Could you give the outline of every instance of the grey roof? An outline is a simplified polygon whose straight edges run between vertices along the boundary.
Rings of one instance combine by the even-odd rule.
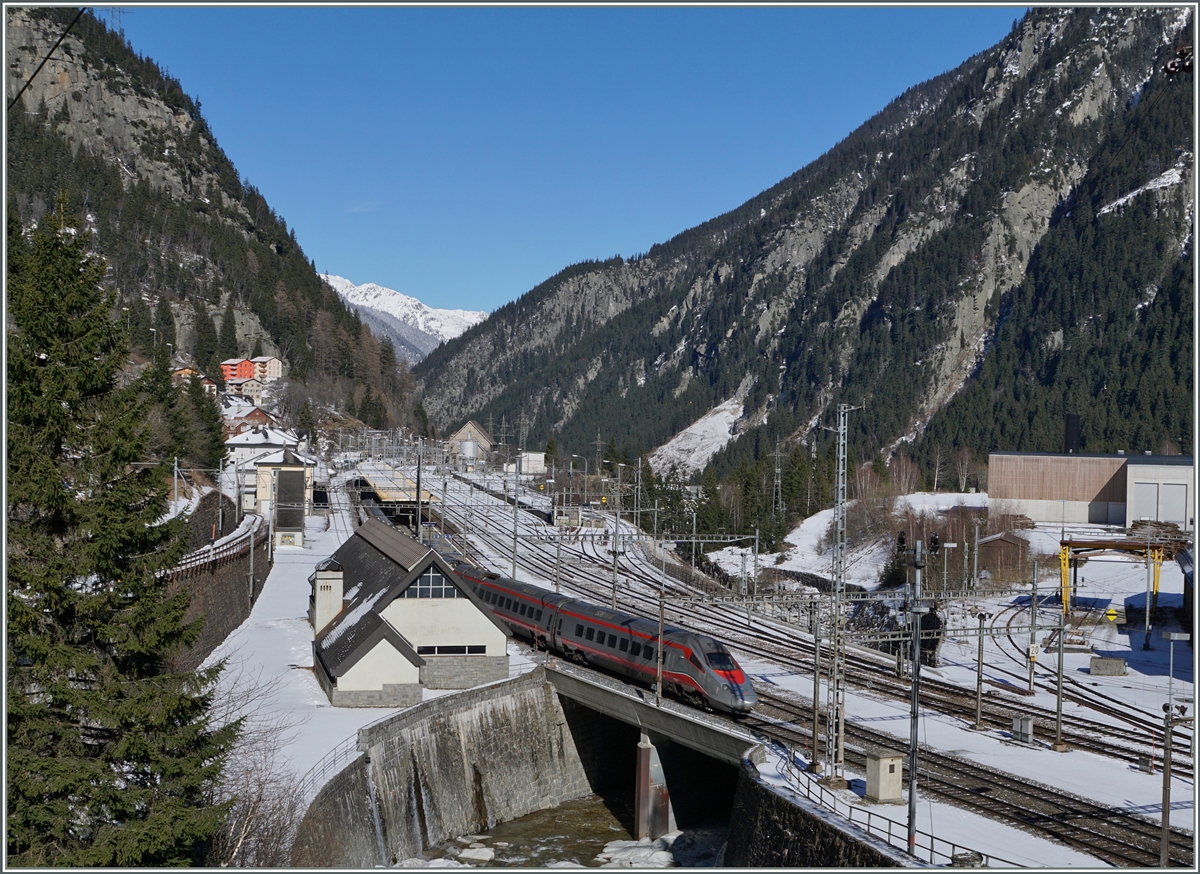
[[[354,591],[354,598],[315,640],[315,650],[330,677],[337,677],[343,674],[385,637],[415,666],[425,664],[411,645],[382,618],[381,611],[414,582],[432,564],[469,600],[507,636],[508,629],[474,593],[460,581],[448,564],[432,550],[385,522],[373,518],[368,520],[324,563],[335,562],[343,569],[343,591]]]

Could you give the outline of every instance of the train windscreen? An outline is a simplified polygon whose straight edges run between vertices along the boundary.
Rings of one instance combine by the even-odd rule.
[[[738,669],[736,664],[733,659],[729,654],[722,652],[707,652],[704,656],[710,667],[718,671],[734,671]]]

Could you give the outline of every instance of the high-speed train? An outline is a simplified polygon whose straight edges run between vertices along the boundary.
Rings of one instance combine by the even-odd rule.
[[[516,635],[580,663],[610,670],[653,685],[657,679],[658,621],[594,605],[462,563],[455,571]],[[666,624],[662,642],[662,667],[663,691],[694,706],[739,715],[749,714],[758,701],[752,684],[727,648],[713,637]]]

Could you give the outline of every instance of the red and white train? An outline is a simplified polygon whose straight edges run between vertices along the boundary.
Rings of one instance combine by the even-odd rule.
[[[658,646],[662,647],[663,691],[691,705],[741,716],[749,713],[758,702],[754,687],[725,645],[712,637],[667,624],[660,644],[658,621],[595,605],[463,564],[456,569],[458,576],[512,629],[513,634],[577,662],[612,671],[652,685],[657,680]]]

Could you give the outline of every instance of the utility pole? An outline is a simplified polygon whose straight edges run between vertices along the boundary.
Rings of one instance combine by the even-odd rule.
[[[975,722],[975,730],[983,730],[982,717],[982,695],[984,631],[986,621],[990,618],[990,614],[980,613],[978,617],[979,621],[979,633],[977,663],[976,717]]]
[[[909,759],[908,768],[909,772],[908,779],[909,789],[907,834],[909,854],[915,857],[916,853],[915,839],[916,835],[916,798],[918,763],[920,666],[921,661],[920,648],[921,616],[928,609],[920,604],[922,572],[925,561],[923,542],[917,539],[913,552],[913,561],[915,570],[914,595],[910,608],[910,620],[912,624],[912,670]]]
[[[785,512],[785,506],[782,497],[782,480],[781,451],[778,441],[774,452],[775,462],[772,513],[773,516],[777,513],[781,515]]]
[[[1034,691],[1036,656],[1036,627],[1038,608],[1038,566],[1036,561],[1033,566],[1032,592],[1030,612],[1030,631],[1029,646],[1027,655],[1028,669],[1028,689],[1031,695]]]
[[[832,756],[828,780],[843,786],[845,685],[844,681],[846,636],[844,611],[845,597],[846,501],[846,481],[848,413],[858,409],[839,403],[838,410],[835,526],[836,530],[833,565],[834,595],[832,626],[832,651],[830,663],[829,705],[827,709],[827,760]]]

